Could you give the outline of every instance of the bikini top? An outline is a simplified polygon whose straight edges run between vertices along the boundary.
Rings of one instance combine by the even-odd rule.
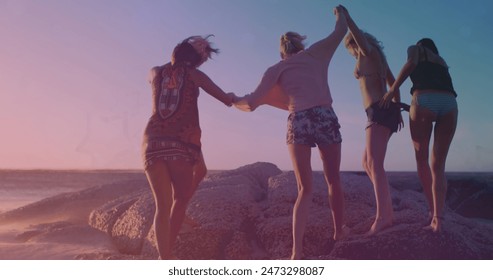
[[[380,78],[385,80],[386,74],[381,72],[382,71],[374,71],[376,72],[362,74],[358,68],[356,68],[354,74],[357,80],[363,77],[367,78],[374,77]]]
[[[419,48],[421,57],[421,49],[423,50],[424,56],[424,60],[420,61],[410,76],[413,85],[410,91],[411,95],[413,94],[414,90],[422,90],[426,89],[439,90],[443,90],[452,92],[456,96],[457,96],[452,83],[451,77],[448,70],[448,67],[441,64],[432,62],[428,60],[427,54],[425,49]]]
[[[385,65],[382,60],[382,63],[379,68],[378,70],[368,73],[362,73],[359,68],[357,63],[355,68],[354,73],[356,79],[359,79],[363,77],[368,78],[375,77],[386,80],[385,79],[387,74],[385,67],[384,69],[384,65]],[[380,53],[379,53],[380,56],[384,55]]]

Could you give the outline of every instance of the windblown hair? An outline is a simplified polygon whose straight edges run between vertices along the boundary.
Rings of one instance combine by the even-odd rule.
[[[387,63],[385,54],[384,54],[383,50],[384,48],[382,42],[376,39],[376,37],[369,33],[362,31],[364,32],[362,32],[365,37],[370,45],[376,49],[379,53],[385,66],[386,62]],[[349,49],[351,44],[355,42],[354,39],[353,35],[350,31],[346,36],[344,40],[345,47]]]
[[[301,35],[295,32],[290,31],[282,35],[280,39],[280,50],[281,56],[283,59],[290,55],[295,54],[305,49],[305,46],[303,42],[306,38],[306,36]]]
[[[438,49],[437,48],[433,40],[429,38],[423,38],[417,42],[417,46],[418,45],[425,47],[430,50],[437,55],[439,55]]]
[[[211,58],[212,53],[219,53],[219,50],[211,47],[207,39],[214,35],[209,35],[204,38],[199,36],[192,36],[184,40],[175,47],[173,51],[171,61],[173,66],[177,66],[184,65],[192,67],[198,67],[208,59]]]

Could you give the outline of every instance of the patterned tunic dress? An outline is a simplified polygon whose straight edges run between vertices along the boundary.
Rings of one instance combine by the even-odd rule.
[[[145,129],[144,134],[142,147],[144,167],[146,169],[158,160],[168,161],[179,160],[186,160],[193,164],[199,159],[201,152],[201,130],[199,125],[199,121],[197,101],[199,94],[199,89],[190,78],[186,67],[181,67],[173,69],[169,63],[165,65],[157,68],[157,73],[151,82],[153,107],[152,108],[152,114]]]

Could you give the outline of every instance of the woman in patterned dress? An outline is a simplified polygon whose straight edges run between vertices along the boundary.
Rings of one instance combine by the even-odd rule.
[[[227,106],[231,106],[234,98],[232,93],[227,94],[220,88],[204,73],[197,68],[219,50],[211,47],[207,39],[199,36],[194,36],[186,39],[177,45],[173,52],[171,62],[151,69],[149,82],[152,88],[152,114],[145,129],[142,148],[145,172],[154,196],[156,208],[154,219],[154,227],[160,259],[166,259],[175,258],[172,253],[173,247],[179,231],[184,220],[187,206],[198,185],[207,172],[201,150],[201,133],[197,102],[200,88]]]

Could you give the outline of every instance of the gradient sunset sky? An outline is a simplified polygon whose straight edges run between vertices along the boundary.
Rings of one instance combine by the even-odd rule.
[[[149,68],[168,62],[175,45],[187,36],[214,34],[212,40],[221,53],[200,67],[224,90],[241,96],[254,90],[267,67],[279,61],[278,37],[286,31],[296,31],[307,36],[308,45],[326,36],[333,30],[335,19],[331,9],[340,3],[345,5],[358,25],[381,40],[392,71],[396,76],[405,62],[407,47],[424,37],[432,38],[449,65],[459,103],[459,121],[456,136],[450,150],[447,171],[493,171],[493,93],[492,89],[493,39],[493,2],[489,0],[455,1],[442,0],[394,1],[250,0],[142,0],[79,0],[73,1],[51,0],[0,0],[0,160],[0,169],[141,169],[140,146],[143,130],[151,111],[151,93],[147,78]],[[251,113],[245,113],[225,106],[202,91],[199,100],[204,155],[209,169],[232,169],[258,161],[272,162],[285,171],[292,169],[285,141],[287,112],[264,106]],[[355,61],[341,44],[335,54],[329,68],[329,82],[343,135],[342,170],[360,170],[364,143],[366,118],[357,81],[353,75]],[[385,169],[392,171],[415,170],[415,161],[405,112],[405,128],[390,139]],[[410,103],[410,81],[401,86],[402,102]],[[321,165],[317,150],[312,151],[313,168],[320,171]]]

